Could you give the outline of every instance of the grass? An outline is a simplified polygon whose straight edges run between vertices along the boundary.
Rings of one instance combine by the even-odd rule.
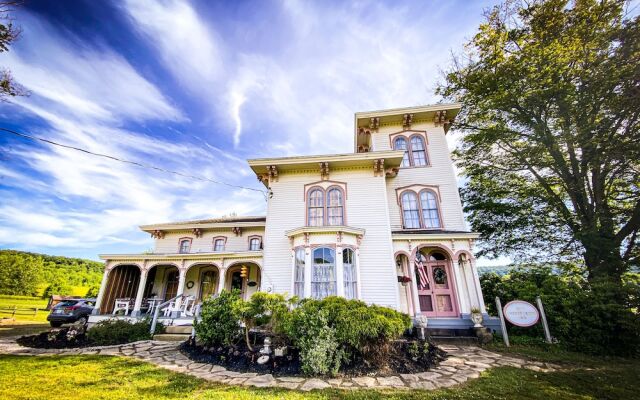
[[[40,297],[18,296],[0,295],[0,318],[12,318],[16,321],[25,321],[46,322],[46,318],[49,312],[45,310],[48,300]],[[15,305],[18,309],[17,313],[12,317],[12,310]],[[38,308],[38,312],[34,315],[35,308]]]
[[[3,323],[0,323],[0,338],[4,337],[17,336],[31,335],[39,333],[48,330],[50,327],[49,323],[45,324],[36,322],[26,321],[21,321],[17,322],[12,322],[7,324]]]
[[[550,373],[537,373],[533,371],[504,367],[487,370],[480,378],[450,389],[432,391],[408,390],[364,390],[350,391],[328,390],[307,393],[277,389],[261,389],[218,385],[185,375],[160,369],[148,364],[126,358],[93,356],[56,356],[44,357],[0,356],[0,398],[20,400],[59,399],[233,399],[277,399],[360,400],[391,399],[397,400],[438,399],[594,399],[636,399],[640,386],[637,372],[640,368],[640,361],[618,359],[614,362],[586,356],[574,357],[574,363],[581,357],[591,367]],[[518,348],[509,352],[520,354]]]

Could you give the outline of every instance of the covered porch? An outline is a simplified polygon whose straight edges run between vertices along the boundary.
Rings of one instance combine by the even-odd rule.
[[[238,254],[234,256],[228,254],[226,258],[214,259],[207,259],[201,255],[192,259],[175,260],[171,257],[160,258],[156,255],[150,255],[142,259],[118,260],[114,257],[107,259],[105,271],[93,314],[89,322],[94,323],[103,319],[114,318],[136,319],[153,316],[157,308],[160,319],[171,320],[171,325],[180,324],[190,324],[203,301],[218,294],[223,290],[238,289],[242,298],[247,298],[260,289],[261,283],[261,259],[254,257],[244,257]]]

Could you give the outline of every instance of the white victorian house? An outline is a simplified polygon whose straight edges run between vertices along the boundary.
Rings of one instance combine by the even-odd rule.
[[[354,151],[350,153],[248,160],[249,165],[270,193],[266,215],[189,221],[141,226],[156,241],[153,253],[100,255],[106,266],[92,322],[118,315],[138,317],[152,312],[157,305],[166,302],[159,314],[174,324],[189,324],[199,303],[224,289],[238,288],[246,299],[257,291],[283,293],[292,296],[319,298],[335,295],[391,307],[413,316],[426,315],[430,327],[447,329],[471,327],[470,310],[477,307],[487,317],[472,249],[478,234],[468,231],[464,218],[455,175],[446,140],[447,129],[459,110],[460,104],[439,104],[430,106],[357,113],[354,122]],[[497,329],[492,318],[488,326]]]

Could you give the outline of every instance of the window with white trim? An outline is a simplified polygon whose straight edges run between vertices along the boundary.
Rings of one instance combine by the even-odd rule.
[[[408,167],[411,165],[409,156],[409,152],[407,150],[407,146],[406,139],[403,137],[397,137],[394,141],[394,149],[397,150],[404,150],[404,153],[401,165],[401,167]]]
[[[327,193],[327,211],[328,225],[343,225],[344,220],[343,215],[343,200],[342,191],[336,187],[330,189]]]
[[[420,228],[420,212],[418,207],[417,196],[415,192],[411,191],[405,191],[401,197],[404,228],[409,229],[413,229]]]
[[[294,278],[294,295],[303,298],[304,296],[304,289],[305,267],[305,248],[298,248],[295,253]]]
[[[308,203],[308,226],[320,226],[324,225],[324,190],[317,188],[312,190],[309,194]]]
[[[252,251],[257,251],[261,249],[261,239],[259,238],[251,238],[250,241],[249,246],[249,250]]]
[[[318,248],[313,251],[311,282],[311,297],[315,299],[321,299],[330,296],[336,295],[336,277],[335,250],[331,248],[322,247],[324,248]]]
[[[411,154],[413,162],[413,166],[417,167],[418,166],[424,166],[428,164],[427,159],[425,147],[423,138],[419,136],[413,136],[411,139]]]
[[[344,294],[345,298],[350,299],[357,299],[357,280],[356,267],[355,252],[349,248],[345,248],[343,251],[343,272],[344,290]]]
[[[420,198],[422,213],[423,226],[426,228],[440,228],[440,220],[437,199],[435,193],[431,191],[427,190],[420,191]]]
[[[190,253],[191,241],[190,239],[181,239],[179,243],[179,253]]]
[[[214,252],[221,252],[225,250],[225,239],[223,238],[219,238],[214,240]]]

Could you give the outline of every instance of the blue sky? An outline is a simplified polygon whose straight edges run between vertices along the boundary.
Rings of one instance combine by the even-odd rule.
[[[7,67],[32,94],[0,105],[0,125],[94,151],[258,189],[262,189],[246,164],[245,158],[352,152],[353,112],[427,104],[438,100],[433,91],[453,51],[458,53],[480,24],[483,9],[495,2],[467,1],[368,2],[290,1],[225,2],[161,0],[84,1],[29,1],[15,16],[24,33],[8,53],[0,54],[0,66]],[[150,237],[136,228],[140,224],[221,216],[227,214],[250,215],[263,214],[266,202],[260,193],[177,177],[0,134],[0,247],[96,259],[99,253],[143,252],[153,245]]]

